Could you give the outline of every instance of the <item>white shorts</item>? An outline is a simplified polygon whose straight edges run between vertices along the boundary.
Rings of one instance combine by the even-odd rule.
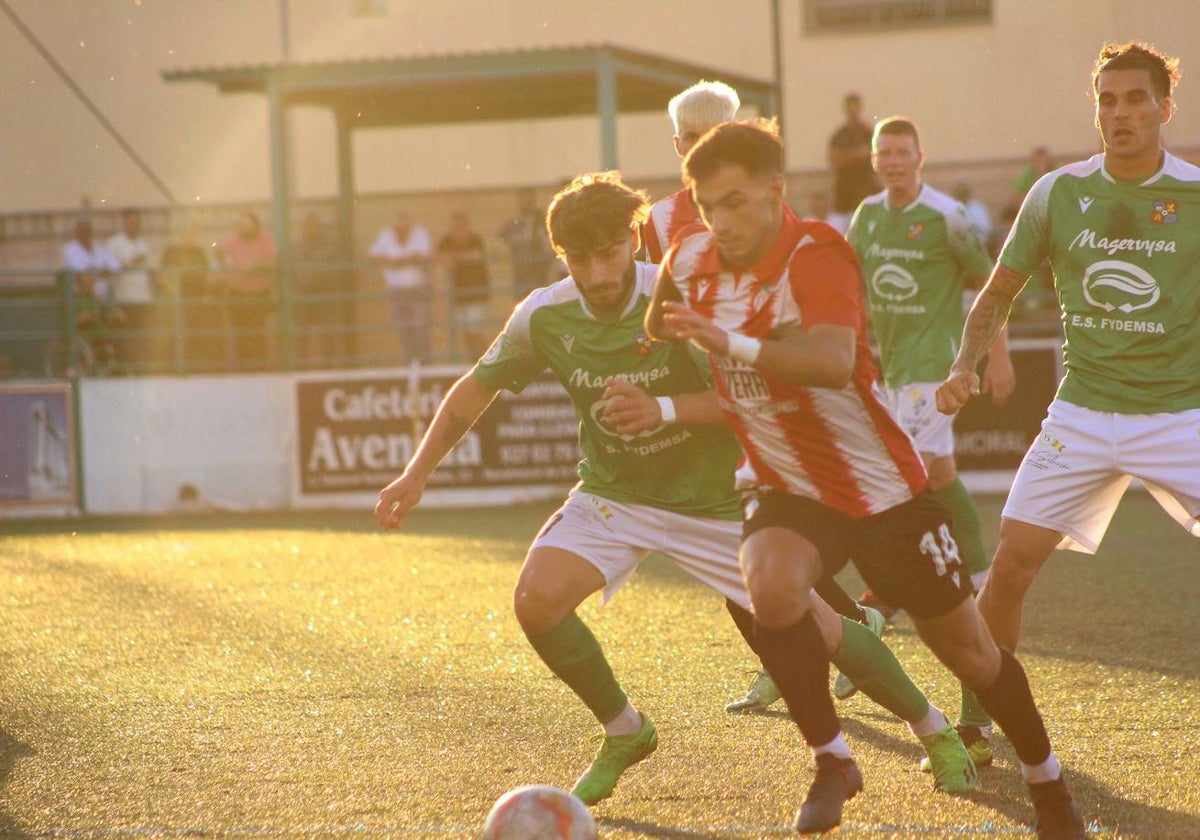
[[[1139,479],[1169,515],[1195,536],[1200,537],[1200,409],[1172,413],[1131,415],[1095,411],[1056,399],[1051,404],[1041,432],[1024,457],[1001,516],[1054,530],[1065,535],[1057,547],[1094,554],[1132,477]]]
[[[607,602],[631,576],[642,559],[651,551],[661,551],[686,572],[745,609],[752,609],[738,561],[742,530],[742,521],[693,517],[648,506],[616,502],[584,492],[572,491],[565,502],[547,521],[530,548],[555,547],[578,555],[599,570],[606,582],[602,601]]]
[[[954,452],[953,416],[945,415],[937,411],[935,393],[941,383],[916,382],[893,388],[881,385],[880,389],[885,404],[904,431],[912,438],[919,453],[940,457],[952,456]]]

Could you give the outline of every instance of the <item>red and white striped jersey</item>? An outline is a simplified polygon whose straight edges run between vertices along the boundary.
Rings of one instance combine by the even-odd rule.
[[[656,265],[661,263],[676,234],[685,228],[701,221],[699,211],[693,200],[689,190],[685,188],[653,204],[649,216],[642,226],[642,237],[646,251],[647,260]]]
[[[830,324],[851,327],[857,332],[856,361],[851,381],[841,389],[796,386],[772,377],[731,358],[710,354],[723,410],[741,441],[745,457],[738,471],[739,488],[765,487],[809,497],[855,518],[878,513],[909,500],[926,486],[926,474],[911,440],[889,414],[876,392],[877,371],[865,337],[866,319],[859,264],[852,249],[834,229],[821,222],[800,220],[785,207],[782,229],[773,247],[757,264],[739,274],[723,267],[714,237],[701,225],[682,232],[666,258],[671,277],[690,308],[714,321],[720,328],[762,338],[778,326]]]

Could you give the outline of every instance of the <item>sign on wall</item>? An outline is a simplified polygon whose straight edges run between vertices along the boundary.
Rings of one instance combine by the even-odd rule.
[[[326,494],[376,492],[404,469],[445,394],[464,371],[452,368],[432,368],[366,378],[333,377],[301,379],[296,385],[300,495],[310,497]],[[577,443],[578,421],[564,390],[548,376],[530,385],[520,395],[502,392],[431,477],[427,488],[489,488],[573,484],[581,454]]]
[[[72,393],[70,385],[57,383],[0,384],[0,477],[0,509],[56,507],[78,508],[75,438],[73,430]]]

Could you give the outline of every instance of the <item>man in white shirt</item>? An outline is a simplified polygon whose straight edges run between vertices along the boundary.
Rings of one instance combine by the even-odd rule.
[[[390,295],[393,317],[400,331],[401,342],[406,354],[405,361],[427,360],[429,356],[430,293],[426,267],[432,256],[431,240],[425,228],[412,222],[406,213],[398,212],[392,225],[381,230],[369,251],[372,261],[383,269],[383,278]]]
[[[121,264],[105,247],[94,241],[92,222],[86,218],[80,218],[75,225],[74,238],[64,246],[62,266],[64,270],[80,275],[91,275],[93,279],[93,292],[95,297],[102,300],[107,299],[111,293],[108,277],[121,268]]]
[[[121,230],[106,241],[106,248],[119,264],[120,269],[115,278],[114,299],[125,314],[125,325],[131,332],[127,340],[138,348],[144,348],[149,345],[151,336],[145,333],[151,326],[155,295],[149,270],[150,260],[150,245],[143,232],[140,211],[126,208],[121,215]],[[132,355],[141,356],[145,355],[140,349],[131,348]]]

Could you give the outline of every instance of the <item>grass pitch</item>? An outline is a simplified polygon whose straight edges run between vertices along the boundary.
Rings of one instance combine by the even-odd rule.
[[[496,796],[535,781],[568,787],[593,755],[595,722],[529,650],[510,612],[510,590],[528,543],[552,505],[495,510],[417,511],[403,533],[381,534],[368,512],[2,524],[0,552],[0,833],[17,836],[96,837],[148,835],[395,836],[471,837]],[[1097,837],[1200,838],[1200,548],[1144,495],[1128,496],[1099,555],[1055,554],[1030,594],[1021,653],[1057,749]],[[783,836],[810,780],[810,763],[798,733],[782,711],[736,718],[721,708],[746,687],[753,664],[716,595],[653,558],[615,601],[602,609],[594,599],[582,608],[632,699],[660,726],[660,750],[626,775],[613,798],[593,809],[605,838]],[[867,790],[848,805],[842,834],[853,837],[1023,836],[1031,817],[1011,748],[1003,738],[979,791],[961,798],[935,793],[916,767],[922,751],[904,726],[860,696],[841,706],[847,736],[865,773]],[[918,683],[951,716],[958,712],[958,687],[902,621],[884,636]],[[984,498],[983,520],[994,532],[1000,500]]]

